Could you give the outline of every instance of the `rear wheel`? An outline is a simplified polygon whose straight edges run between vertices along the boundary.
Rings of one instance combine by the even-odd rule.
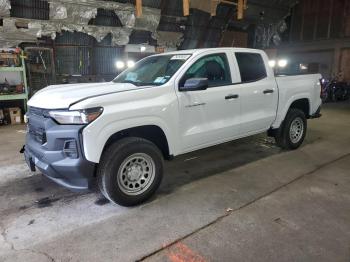
[[[288,112],[285,119],[282,124],[280,128],[276,132],[275,138],[277,145],[284,149],[292,149],[290,150],[297,149],[303,142],[306,134],[307,126],[307,121],[304,112],[299,109],[291,108]]]
[[[163,158],[161,153],[157,147],[151,142],[142,138],[130,137],[119,140],[109,146],[103,155],[97,171],[99,189],[106,198],[113,202],[123,206],[131,206],[139,204],[145,201],[155,193],[161,182],[163,174]]]

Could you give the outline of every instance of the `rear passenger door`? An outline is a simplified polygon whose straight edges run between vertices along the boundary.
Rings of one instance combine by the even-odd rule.
[[[236,75],[232,75],[230,68],[234,67],[234,61],[231,53],[223,52],[218,53],[206,54],[200,56],[184,70],[184,74],[180,78],[177,87],[177,92],[179,104],[180,119],[179,128],[183,153],[186,152],[216,144],[239,135],[240,110],[239,91],[239,86],[232,84],[232,79],[236,79]],[[206,90],[181,92],[178,89],[179,86],[183,86],[186,80],[193,78],[208,78],[209,87]]]
[[[265,64],[268,63],[266,55],[262,56],[261,53],[247,52],[235,52],[235,56],[239,70],[241,79],[240,85],[241,89],[241,118],[240,133],[244,135],[247,134],[251,134],[266,130],[270,127],[274,120],[275,120],[278,100],[278,94],[277,85],[272,70],[265,68]]]

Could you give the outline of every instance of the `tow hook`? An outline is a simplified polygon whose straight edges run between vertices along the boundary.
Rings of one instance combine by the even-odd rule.
[[[25,149],[25,145],[23,145],[19,152],[22,154],[24,153]]]

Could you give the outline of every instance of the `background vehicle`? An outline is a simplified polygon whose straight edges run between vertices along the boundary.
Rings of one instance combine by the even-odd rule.
[[[187,50],[147,57],[109,83],[67,85],[63,86],[50,86],[39,92],[29,101],[28,132],[24,153],[27,162],[33,171],[36,167],[47,176],[58,183],[74,190],[88,189],[94,179],[98,180],[99,187],[104,196],[114,202],[126,206],[139,204],[149,198],[157,189],[161,181],[163,173],[163,159],[169,159],[175,156],[243,137],[267,131],[271,135],[275,137],[278,145],[286,149],[297,149],[302,143],[306,133],[308,118],[320,117],[320,74],[310,75],[275,77],[265,53],[259,50],[232,48],[215,48],[211,49]]]
[[[350,97],[350,88],[347,82],[340,82],[335,79],[328,80],[323,78],[321,79],[322,93],[322,102],[331,102],[344,101],[349,99]]]

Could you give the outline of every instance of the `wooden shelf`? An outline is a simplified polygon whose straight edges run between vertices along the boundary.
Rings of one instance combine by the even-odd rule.
[[[0,72],[20,72],[24,71],[24,68],[22,67],[0,67]]]
[[[23,50],[20,56],[22,66],[20,67],[0,67],[0,73],[13,72],[20,72],[21,81],[24,85],[24,90],[26,91],[22,94],[15,94],[1,95],[0,93],[0,101],[19,100],[23,100],[23,103],[25,111],[27,110],[28,92],[27,80],[26,78],[25,63],[23,54]]]
[[[17,94],[5,95],[1,95],[0,93],[0,101],[15,100],[21,100],[23,99],[27,100],[27,94],[23,93],[24,94]]]

